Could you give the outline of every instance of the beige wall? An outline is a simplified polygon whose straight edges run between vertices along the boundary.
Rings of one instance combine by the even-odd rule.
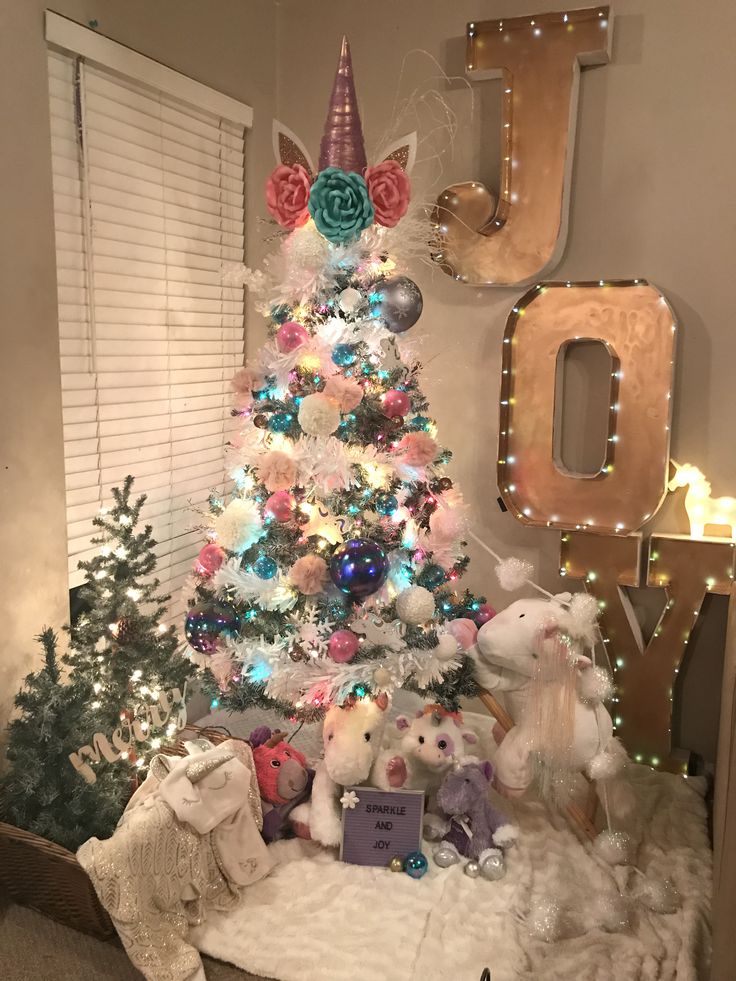
[[[736,491],[731,375],[736,339],[725,302],[734,254],[733,129],[727,107],[736,88],[736,63],[733,57],[736,9],[728,0],[621,0],[617,5],[612,65],[583,73],[568,247],[557,278],[648,277],[667,293],[681,322],[673,444],[674,456],[694,462],[711,477],[715,496]],[[66,618],[64,506],[45,59],[41,0],[1,0],[0,11],[2,104],[0,301],[5,379],[5,420],[2,430],[2,540],[6,557],[0,591],[4,632],[0,656],[0,722],[5,718],[19,679],[30,669],[31,637],[45,623],[59,624]],[[561,8],[559,3],[500,0],[341,0],[281,0],[56,0],[54,9],[85,24],[96,17],[99,31],[254,106],[256,113],[248,151],[248,252],[253,261],[262,251],[262,182],[270,167],[270,122],[273,114],[299,133],[316,154],[341,33],[350,34],[369,153],[387,125],[405,52],[424,48],[449,75],[463,73],[463,29],[467,20]],[[476,531],[500,549],[531,558],[547,587],[557,588],[557,534],[526,529],[496,508],[495,467],[500,340],[506,316],[520,290],[474,290],[456,284],[436,270],[420,265],[414,273],[425,294],[425,315],[413,332],[428,368],[424,382],[445,441],[455,452],[454,472],[473,508]],[[468,87],[436,83],[463,125],[437,188],[456,179],[492,179],[497,172],[498,84],[476,86],[473,115]],[[688,693],[687,741],[712,758],[719,672],[719,624],[711,617],[712,643],[695,646],[696,671],[684,672]],[[487,557],[474,548],[470,585],[502,604]],[[401,92],[433,72],[429,60],[411,56]],[[669,506],[660,530],[684,531],[682,508]],[[249,346],[258,344],[264,325],[251,320]]]

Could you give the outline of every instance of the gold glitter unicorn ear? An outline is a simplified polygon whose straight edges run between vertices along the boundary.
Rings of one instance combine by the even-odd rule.
[[[404,136],[387,146],[378,156],[379,161],[393,160],[397,162],[407,174],[410,174],[414,166],[416,160],[417,144],[417,133],[415,131]]]
[[[275,156],[278,163],[292,167],[296,165],[302,165],[309,175],[310,179],[314,179],[314,166],[304,145],[294,133],[278,121],[274,119],[272,129],[273,147]]]
[[[200,756],[194,758],[192,762],[187,765],[186,770],[186,774],[187,778],[193,785],[198,783],[225,763],[235,758],[235,754],[231,751],[225,752],[205,759]]]

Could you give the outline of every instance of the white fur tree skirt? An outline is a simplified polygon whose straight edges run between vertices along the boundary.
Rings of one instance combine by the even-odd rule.
[[[484,967],[489,966],[493,980],[578,981],[695,981],[708,975],[711,856],[707,835],[702,781],[683,779],[632,765],[629,771],[638,802],[638,867],[652,878],[671,877],[682,897],[682,908],[670,915],[654,914],[638,903],[631,903],[631,928],[617,933],[603,930],[607,898],[617,895],[613,874],[628,894],[638,877],[630,868],[610,870],[593,857],[590,847],[581,845],[563,818],[534,803],[518,805],[514,811],[521,831],[518,845],[509,853],[507,877],[497,882],[466,878],[460,866],[439,870],[430,859],[430,871],[418,882],[403,873],[345,865],[312,843],[289,841],[271,846],[279,864],[268,877],[246,890],[241,907],[227,915],[211,913],[206,923],[194,931],[194,941],[203,952],[257,974],[285,981],[477,981]],[[529,929],[545,900],[558,903],[564,913],[564,937],[550,944],[538,938]]]

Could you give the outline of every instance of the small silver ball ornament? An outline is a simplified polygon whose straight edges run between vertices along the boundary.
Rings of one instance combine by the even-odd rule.
[[[480,867],[477,861],[473,860],[469,860],[466,864],[464,868],[464,872],[468,877],[473,878],[477,878],[480,874]]]
[[[504,877],[506,873],[506,866],[503,854],[499,851],[486,857],[480,866],[481,875],[485,878],[491,881],[497,881]]]
[[[456,864],[460,861],[460,857],[456,849],[449,846],[443,842],[433,853],[433,859],[436,865],[442,868],[447,868]]]

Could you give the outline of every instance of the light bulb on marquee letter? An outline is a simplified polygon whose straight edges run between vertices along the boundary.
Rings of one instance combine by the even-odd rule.
[[[666,492],[676,328],[673,313],[662,293],[643,280],[606,283],[540,283],[515,305],[507,323],[504,336],[498,468],[498,485],[505,504],[518,520],[527,525],[567,529],[586,529],[599,534],[626,534],[640,528],[659,508]],[[581,340],[601,341],[611,355],[612,371],[606,452],[601,470],[591,477],[571,472],[554,458],[554,424],[559,356],[570,343]]]
[[[439,196],[436,213],[438,244],[435,258],[451,276],[474,285],[525,285],[550,272],[560,260],[566,240],[580,70],[581,65],[601,65],[609,61],[613,22],[608,5],[584,9],[472,23],[467,28],[467,73],[472,80],[503,78],[501,188],[497,199],[480,183],[472,181],[451,185]]]

